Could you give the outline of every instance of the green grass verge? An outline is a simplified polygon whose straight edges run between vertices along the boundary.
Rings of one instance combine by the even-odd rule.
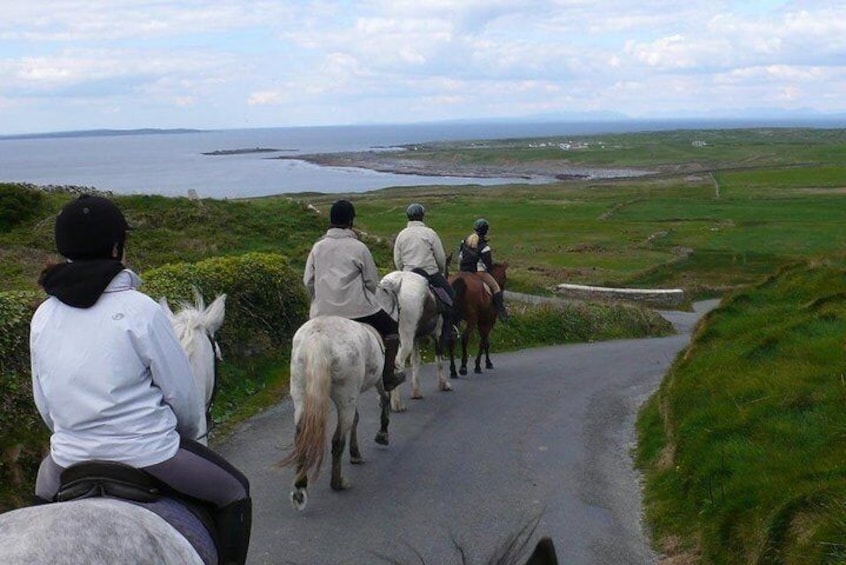
[[[646,513],[660,547],[669,553],[688,552],[706,563],[842,563],[846,552],[846,384],[843,359],[846,334],[846,257],[835,260],[790,266],[754,288],[732,294],[700,324],[690,348],[677,360],[659,390],[639,415],[638,465],[646,472]]]

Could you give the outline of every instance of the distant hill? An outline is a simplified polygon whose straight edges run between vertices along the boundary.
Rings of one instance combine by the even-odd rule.
[[[141,129],[131,129],[127,130],[103,129],[40,133],[8,135],[0,135],[0,140],[19,139],[69,138],[74,137],[94,137],[117,136],[145,135],[158,134],[175,134],[196,133],[204,131],[195,129],[168,129],[145,128]]]

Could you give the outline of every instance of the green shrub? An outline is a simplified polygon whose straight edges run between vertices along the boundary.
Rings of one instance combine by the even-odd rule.
[[[30,376],[28,339],[30,319],[44,294],[34,292],[0,292],[0,484],[10,489],[8,493],[0,491],[0,512],[28,500],[34,486],[34,472],[26,472],[36,468],[46,444],[47,432],[34,406]]]
[[[1,183],[0,188],[0,232],[7,231],[13,227],[36,216],[41,210],[46,200],[45,194],[35,187],[21,184],[9,184]]]
[[[276,254],[250,253],[240,256],[211,258],[197,263],[170,264],[144,273],[142,290],[156,300],[165,296],[175,309],[178,301],[193,301],[193,287],[197,288],[209,303],[220,293],[227,293],[226,318],[218,337],[225,355],[239,357],[265,353],[287,346],[296,329],[307,319],[308,303],[300,273],[291,268],[286,257]]]

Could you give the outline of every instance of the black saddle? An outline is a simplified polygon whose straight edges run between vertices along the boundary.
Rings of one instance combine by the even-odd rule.
[[[217,535],[210,506],[200,501],[179,495],[144,471],[123,463],[103,461],[87,461],[70,466],[61,473],[59,490],[54,501],[58,503],[87,498],[100,497],[116,498],[144,507],[157,514],[180,532],[192,545],[205,563],[216,564],[218,560]]]
[[[56,497],[56,502],[62,502],[84,498],[108,496],[138,502],[153,502],[161,498],[162,494],[160,483],[143,471],[123,463],[100,461],[89,461],[73,465],[64,470],[60,477],[60,487]]]
[[[453,307],[453,301],[446,290],[438,286],[432,284],[430,277],[422,268],[416,268],[411,271],[422,276],[426,279],[429,284],[429,288],[439,303],[438,312],[450,311]]]

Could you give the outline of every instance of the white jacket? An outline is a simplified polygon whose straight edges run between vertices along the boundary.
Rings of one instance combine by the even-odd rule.
[[[308,256],[304,272],[303,282],[311,299],[310,319],[321,315],[334,315],[352,319],[362,318],[377,313],[381,308],[375,295],[379,281],[379,273],[369,250],[352,229],[330,228],[323,237],[314,244]]]
[[[180,434],[193,438],[198,434],[204,413],[203,401],[194,381],[189,361],[161,307],[148,296],[135,290],[141,280],[132,271],[124,270],[115,276],[95,305],[86,309],[70,307],[53,296],[41,304],[32,318],[30,340],[33,392],[36,405],[43,419],[52,432],[50,447],[54,462],[63,467],[86,460],[97,459],[121,462],[137,467],[144,467],[162,462],[174,456],[178,449]]]
[[[409,271],[416,268],[420,268],[430,275],[440,272],[444,275],[446,267],[446,261],[445,252],[441,241],[436,232],[421,221],[411,220],[407,225],[397,236],[394,245],[393,257],[395,265],[398,270]]]

